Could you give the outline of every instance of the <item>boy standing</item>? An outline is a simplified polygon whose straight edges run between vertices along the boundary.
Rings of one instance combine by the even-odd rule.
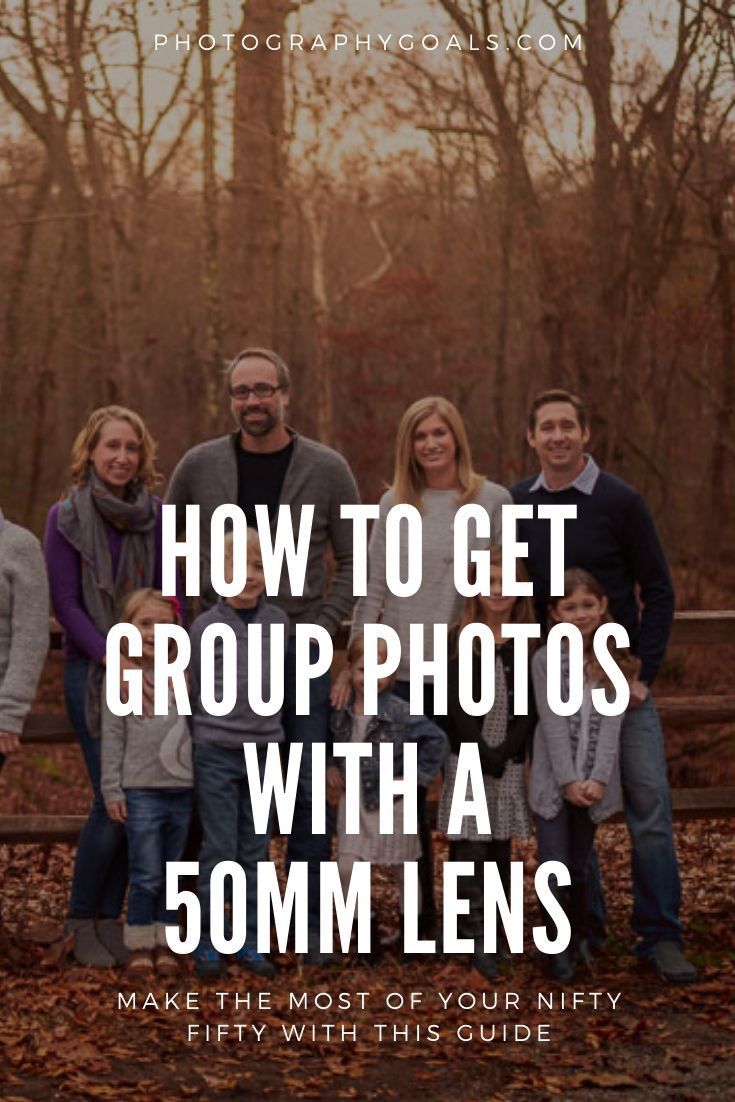
[[[248,700],[248,625],[262,624],[262,698],[268,699],[271,662],[271,626],[283,625],[283,661],[288,637],[288,618],[285,613],[263,599],[264,577],[258,532],[249,528],[247,544],[248,566],[246,586],[239,595],[222,600],[195,620],[190,631],[192,650],[190,668],[196,799],[203,830],[198,889],[202,912],[202,933],[195,955],[196,973],[201,977],[216,977],[222,973],[223,963],[210,938],[210,878],[215,865],[222,861],[238,861],[246,874],[246,942],[233,958],[252,973],[265,977],[275,975],[275,965],[256,950],[257,863],[268,859],[269,833],[260,835],[255,832],[243,750],[244,742],[255,742],[258,747],[258,768],[262,779],[268,743],[282,741],[284,736],[280,715],[262,716],[253,711]],[[237,695],[235,707],[226,715],[212,716],[201,705],[201,639],[206,626],[216,623],[228,624],[234,631],[237,642]],[[221,641],[215,649],[214,678],[214,698],[222,699],[224,673]],[[232,538],[226,540],[227,573],[232,575]]]

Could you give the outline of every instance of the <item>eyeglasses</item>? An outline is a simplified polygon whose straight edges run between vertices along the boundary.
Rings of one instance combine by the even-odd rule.
[[[257,383],[253,386],[242,385],[230,389],[230,395],[236,401],[247,401],[252,394],[259,400],[263,400],[272,398],[276,392],[284,388],[280,385],[275,385],[264,383]]]

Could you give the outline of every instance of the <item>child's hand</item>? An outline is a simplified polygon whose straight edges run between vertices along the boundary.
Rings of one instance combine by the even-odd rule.
[[[584,808],[588,808],[593,802],[588,795],[584,783],[578,781],[574,781],[564,786],[563,791],[564,799],[576,806]]]
[[[605,791],[605,785],[598,781],[589,778],[584,785],[584,789],[591,803],[596,803],[601,799]]]
[[[122,801],[113,802],[106,805],[107,814],[112,821],[122,824],[126,822],[127,814],[126,803],[123,799]]]
[[[341,797],[345,790],[345,784],[342,772],[335,766],[329,766],[326,772],[326,792],[327,802],[332,805],[338,805]]]
[[[16,752],[20,749],[20,739],[17,734],[0,730],[0,752],[6,756]]]
[[[334,708],[340,710],[346,707],[349,702],[351,689],[351,681],[349,671],[345,668],[341,672],[333,683],[330,694],[330,702]]]

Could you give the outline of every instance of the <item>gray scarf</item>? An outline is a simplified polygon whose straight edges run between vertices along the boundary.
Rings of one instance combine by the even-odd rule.
[[[91,468],[87,481],[70,489],[61,500],[58,516],[58,530],[79,553],[81,561],[82,596],[86,612],[99,630],[105,635],[117,621],[121,603],[133,590],[153,585],[155,566],[155,550],[153,532],[157,518],[158,506],[147,487],[135,479],[127,487],[121,499],[112,493]],[[90,663],[87,681],[86,708],[87,723],[91,737],[100,737],[100,692],[104,669],[97,663]],[[114,576],[107,530],[108,524],[123,533],[117,572]]]

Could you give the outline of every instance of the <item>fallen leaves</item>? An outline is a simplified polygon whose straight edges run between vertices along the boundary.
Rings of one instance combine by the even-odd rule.
[[[487,990],[462,962],[419,960],[403,965],[389,955],[379,968],[296,972],[291,956],[273,983],[274,1009],[256,1016],[269,1027],[261,1043],[189,1044],[186,1039],[187,1014],[120,1014],[116,1008],[116,991],[129,985],[121,975],[64,966],[70,940],[57,937],[71,873],[71,851],[65,847],[17,847],[0,852],[0,886],[14,960],[0,966],[4,1001],[0,1037],[0,1095],[9,1102],[36,1099],[165,1102],[176,1099],[307,1098],[361,1099],[441,1097],[444,1102],[537,1102],[550,1097],[591,1102],[616,1096],[679,1102],[728,1097],[733,1059],[731,998],[735,979],[735,930],[730,911],[735,892],[735,848],[731,823],[680,824],[677,837],[685,882],[686,917],[697,919],[688,947],[704,965],[702,982],[690,988],[672,988],[636,970],[626,935],[630,903],[627,836],[621,827],[607,827],[599,836],[612,930],[619,938],[590,975],[580,975],[576,990],[622,991],[618,1010],[549,1013],[551,1044],[459,1043],[455,1027],[464,1021],[541,1021],[528,1005],[531,994],[548,986],[531,954],[517,960],[492,990],[520,992],[520,1012],[448,1012],[441,1017],[442,1037],[438,1043],[415,1041],[415,1025],[423,1035],[437,1008],[427,1006],[400,1015],[400,1023],[409,1026],[409,1043],[378,1043],[369,1028],[376,1015],[354,1013],[358,1042],[285,1045],[280,1026],[290,1020],[279,999],[289,990],[370,991],[377,998],[389,991]],[[242,973],[205,985],[183,972],[174,989],[203,991],[209,1001],[200,1019],[215,1022],[223,1018],[212,1003],[217,989],[253,990],[258,986]],[[327,1011],[310,1016],[316,1026],[330,1020]],[[155,992],[163,996],[165,986],[153,981]]]

